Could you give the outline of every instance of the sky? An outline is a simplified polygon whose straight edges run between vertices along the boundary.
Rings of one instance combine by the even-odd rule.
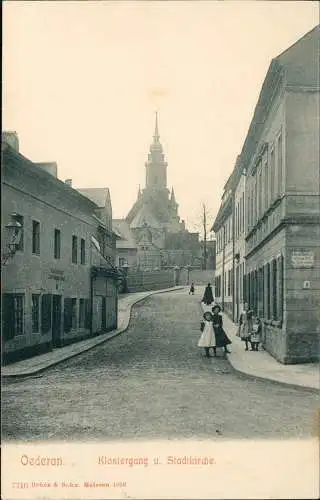
[[[260,91],[271,60],[319,23],[318,2],[201,1],[178,2],[30,1],[4,1],[3,13],[3,130],[14,130],[18,133],[21,153],[33,161],[57,161],[59,179],[71,178],[74,187],[109,187],[114,218],[125,217],[136,199],[139,185],[145,187],[145,164],[154,129],[155,111],[158,111],[160,137],[168,163],[168,188],[174,187],[180,215],[190,230],[196,230],[201,222],[201,206],[205,202],[212,223],[218,211],[224,186],[233,168],[246,136]]]

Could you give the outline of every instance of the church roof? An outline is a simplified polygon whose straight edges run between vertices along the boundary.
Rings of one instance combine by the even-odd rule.
[[[80,188],[76,190],[88,198],[92,201],[100,208],[105,208],[106,204],[110,202],[110,196],[109,189],[105,187],[106,188]]]
[[[140,228],[146,225],[153,228],[157,228],[161,227],[161,225],[157,219],[153,215],[149,209],[143,204],[140,210],[138,210],[138,211],[130,224],[130,228],[133,229]]]
[[[133,249],[137,248],[133,233],[131,230],[129,225],[125,219],[113,219],[112,224],[113,232],[115,232],[117,236],[122,239],[117,239],[116,246],[123,249],[133,248]]]

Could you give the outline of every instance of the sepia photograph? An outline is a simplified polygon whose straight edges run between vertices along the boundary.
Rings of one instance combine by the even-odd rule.
[[[186,499],[288,499],[319,498],[320,376],[320,41],[319,4],[315,1],[207,1],[3,0],[1,179],[2,208],[1,223],[1,302],[2,496],[3,500]]]

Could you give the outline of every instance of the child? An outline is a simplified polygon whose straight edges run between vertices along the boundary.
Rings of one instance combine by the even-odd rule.
[[[261,341],[262,324],[260,319],[256,316],[253,320],[253,323],[250,338],[251,346],[251,350],[254,351],[258,351],[259,344]]]
[[[190,287],[189,294],[190,296],[190,294],[194,295],[195,290],[194,283],[195,282],[192,282]]]
[[[248,311],[248,304],[246,303],[245,302],[243,311],[240,316],[239,321],[239,325],[238,336],[239,336],[241,340],[245,342],[245,350],[248,351],[248,342],[250,341],[250,337],[252,329],[252,311]]]
[[[212,322],[212,314],[209,312],[204,312],[203,319],[200,324],[200,329],[202,333],[198,343],[198,347],[202,347],[205,349],[205,353],[206,357],[210,357],[210,348],[212,347],[214,351],[214,355],[216,356],[216,342],[215,335]]]

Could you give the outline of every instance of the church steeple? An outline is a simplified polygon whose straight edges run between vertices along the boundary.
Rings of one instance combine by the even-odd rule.
[[[170,201],[176,203],[174,189],[172,186],[171,193]]]
[[[166,189],[167,185],[167,174],[166,172],[167,164],[165,161],[162,145],[159,139],[160,139],[158,121],[158,114],[156,111],[155,116],[155,126],[152,144],[150,146],[150,150],[148,156],[148,160],[145,165],[146,167],[146,188],[158,189]]]
[[[160,138],[158,130],[158,114],[159,113],[155,112],[155,132],[153,137],[154,139],[154,143],[159,143],[159,138]]]

